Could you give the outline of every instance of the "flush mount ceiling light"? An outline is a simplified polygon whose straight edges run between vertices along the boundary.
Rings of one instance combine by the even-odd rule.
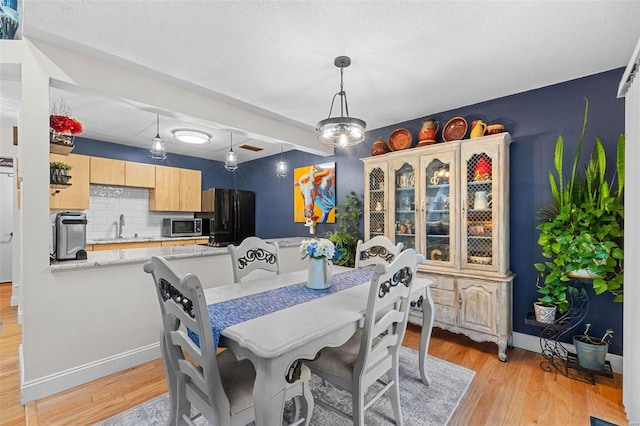
[[[349,116],[348,106],[346,94],[343,88],[343,74],[344,68],[348,67],[351,63],[351,59],[346,56],[340,56],[334,59],[334,65],[340,69],[340,91],[336,93],[333,97],[328,118],[320,121],[317,125],[318,139],[324,144],[335,147],[344,147],[358,144],[364,141],[364,133],[366,124],[363,120]],[[331,115],[336,96],[340,96],[340,116],[332,118]]]
[[[161,160],[161,161],[166,159],[166,152],[165,145],[161,138],[159,134],[159,114],[157,114],[157,133],[152,142],[151,149],[150,147],[149,153],[151,158],[157,160]]]
[[[276,171],[277,177],[281,177],[283,178],[287,176],[288,168],[288,166],[283,157],[283,147],[281,147],[281,154],[280,159],[277,164]]]
[[[172,131],[175,139],[181,142],[189,144],[204,144],[209,143],[211,135],[200,131],[183,129],[177,129]]]
[[[229,135],[231,136],[230,143],[230,151],[227,153],[224,168],[225,166],[225,169],[232,172],[236,170],[238,167],[237,161],[237,157],[234,151],[233,152],[232,138],[232,134]]]

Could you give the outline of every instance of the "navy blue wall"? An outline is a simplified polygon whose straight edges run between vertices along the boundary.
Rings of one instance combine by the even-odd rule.
[[[514,281],[513,304],[514,331],[539,336],[540,329],[525,324],[524,320],[538,296],[536,289],[536,272],[533,264],[544,260],[537,242],[538,237],[536,211],[552,199],[548,181],[548,172],[553,169],[553,155],[556,138],[562,133],[565,143],[565,170],[569,170],[582,127],[585,97],[589,99],[590,111],[583,152],[583,159],[590,154],[596,135],[602,139],[608,154],[608,170],[615,169],[615,147],[619,134],[624,133],[624,100],[616,98],[618,84],[624,70],[620,68],[612,71],[444,112],[428,116],[440,121],[441,128],[451,117],[462,116],[470,124],[472,120],[481,119],[488,123],[503,123],[514,139],[510,151],[510,187],[511,269],[517,275]],[[275,178],[275,161],[273,157],[242,164],[240,168],[253,184],[250,189],[257,193],[257,234],[265,237],[304,235],[308,228],[293,223],[293,182],[292,173],[284,180]],[[324,158],[298,152],[285,154],[290,169],[323,161],[336,161],[337,167],[338,203],[343,202],[346,193],[352,190],[361,195],[364,187],[363,166],[359,158],[369,156],[372,143],[380,136],[386,141],[394,129],[406,128],[413,134],[415,146],[423,117],[367,132],[366,143],[346,149],[336,149],[335,157]],[[613,328],[616,335],[609,351],[622,355],[622,304],[612,302],[612,297],[607,294],[596,297],[591,289],[591,309],[586,321],[593,324],[592,331],[597,335],[607,328]],[[330,225],[320,225],[319,233],[329,229]]]
[[[518,94],[435,114],[428,116],[440,121],[441,128],[451,117],[462,116],[470,123],[479,118],[488,123],[503,123],[512,136],[510,171],[510,187],[511,269],[516,275],[513,290],[513,323],[515,331],[538,336],[540,329],[525,324],[524,320],[538,296],[535,285],[536,273],[533,264],[544,260],[537,242],[538,237],[536,211],[551,200],[547,174],[553,168],[553,152],[557,134],[563,134],[568,170],[580,135],[584,106],[584,96],[590,100],[590,111],[583,152],[583,158],[589,154],[596,136],[601,138],[608,153],[609,169],[614,169],[616,143],[618,135],[624,132],[624,100],[616,98],[618,84],[623,72],[621,68],[615,70]],[[354,191],[362,197],[364,185],[362,157],[369,157],[372,143],[380,136],[386,141],[393,130],[400,128],[410,129],[416,142],[423,116],[415,119],[367,132],[366,143],[346,149],[337,149],[334,157],[322,157],[293,150],[284,154],[289,167],[289,174],[285,179],[275,177],[275,167],[280,155],[240,164],[237,172],[229,173],[224,169],[222,163],[170,154],[164,165],[203,170],[203,188],[221,187],[251,190],[256,193],[256,234],[264,238],[308,235],[308,228],[293,222],[293,168],[335,160],[337,169],[337,203],[343,203],[348,192]],[[613,344],[609,347],[612,353],[622,354],[622,304],[612,302],[612,297],[608,295],[595,296],[591,290],[591,309],[586,321],[593,324],[592,329],[596,335],[606,328],[613,328],[615,332]],[[75,153],[153,163],[146,150],[78,138]],[[331,229],[333,225],[321,224],[318,229],[319,234]]]

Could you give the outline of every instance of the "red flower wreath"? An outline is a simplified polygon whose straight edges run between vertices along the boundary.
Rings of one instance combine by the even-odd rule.
[[[76,134],[81,133],[83,129],[81,123],[75,119],[67,116],[59,115],[50,115],[50,128],[56,132],[61,133],[65,133]]]

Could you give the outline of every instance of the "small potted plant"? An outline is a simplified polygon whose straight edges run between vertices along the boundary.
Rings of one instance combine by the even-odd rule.
[[[336,216],[339,229],[327,232],[325,237],[334,243],[336,247],[336,256],[334,259],[334,264],[342,266],[353,267],[355,264],[355,253],[359,236],[358,231],[359,221],[362,214],[362,207],[361,202],[356,193],[352,191],[346,197],[346,203],[336,206]]]
[[[573,336],[573,341],[576,351],[577,360],[579,365],[584,368],[600,371],[604,369],[606,355],[608,352],[608,348],[609,342],[612,338],[613,333],[613,329],[607,329],[602,337],[603,338],[595,338],[588,335],[591,324],[586,324],[585,330],[584,334]]]
[[[66,105],[62,99],[58,105],[54,104],[50,118],[50,143],[69,147],[73,148],[73,139],[74,135],[81,133],[83,130],[82,124],[77,120],[71,116],[71,108]]]
[[[539,211],[540,224],[537,228],[540,232],[538,243],[542,248],[542,255],[549,260],[534,265],[545,282],[537,287],[542,296],[541,301],[556,305],[561,313],[568,310],[567,290],[572,279],[590,280],[596,294],[611,293],[616,302],[623,302],[623,264],[624,254],[622,246],[624,215],[623,199],[624,177],[624,134],[618,138],[616,157],[616,172],[608,181],[606,177],[606,153],[601,140],[597,137],[592,153],[585,166],[582,174],[577,170],[587,122],[588,100],[585,107],[582,133],[574,157],[571,175],[566,180],[563,176],[563,137],[558,135],[555,147],[554,162],[556,174],[549,172],[549,181],[554,201]]]
[[[70,176],[69,172],[73,167],[69,164],[62,162],[54,161],[56,162],[50,162],[50,183],[61,184],[68,184],[71,176]]]

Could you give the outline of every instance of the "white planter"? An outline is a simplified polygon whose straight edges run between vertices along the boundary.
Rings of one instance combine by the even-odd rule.
[[[551,306],[545,305],[539,302],[534,302],[534,309],[536,321],[543,323],[551,324],[554,323],[556,314],[556,305]]]
[[[593,274],[587,269],[580,269],[566,274],[571,278],[578,279],[592,280],[598,278],[603,278],[599,275]]]

